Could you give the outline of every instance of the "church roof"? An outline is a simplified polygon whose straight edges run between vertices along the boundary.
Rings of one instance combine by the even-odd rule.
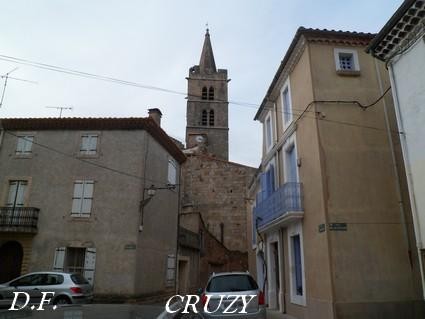
[[[209,29],[206,30],[205,38],[201,55],[199,66],[201,72],[206,73],[213,73],[217,72],[211,43],[210,38]]]

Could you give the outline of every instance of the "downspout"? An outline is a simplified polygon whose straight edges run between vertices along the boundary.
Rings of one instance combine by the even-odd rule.
[[[176,248],[175,269],[176,272],[174,277],[175,281],[175,293],[178,294],[178,282],[181,278],[178,278],[178,264],[179,248],[180,228],[180,224],[181,204],[181,199],[182,171],[182,164],[179,165],[179,170],[178,189],[178,193],[177,206],[178,204],[177,211],[177,233]]]
[[[4,135],[4,131],[1,119],[0,122],[0,150],[3,142]]]
[[[410,263],[412,262],[411,255],[411,246],[408,233],[407,221],[404,207],[402,197],[400,184],[401,184],[400,176],[397,167],[397,163],[395,153],[394,146],[388,114],[387,105],[384,98],[382,101],[383,105],[385,120],[387,136],[390,148],[392,164],[395,177],[396,177],[396,184],[397,200],[400,212],[401,222],[404,225],[403,230],[408,250],[409,257]],[[384,92],[382,81],[378,66],[376,59],[374,59],[375,69],[377,78],[381,96]]]
[[[420,271],[421,275],[422,285],[423,298],[425,298],[425,286],[424,288],[425,281],[423,265],[421,254],[422,243],[421,240],[422,237],[420,228],[415,195],[413,189],[412,173],[411,172],[409,156],[407,150],[408,146],[407,144],[405,131],[404,129],[402,116],[400,110],[400,104],[399,100],[397,83],[394,74],[392,63],[388,63],[388,67],[392,89],[396,113],[398,121],[399,128],[402,133],[400,135],[400,140],[402,148],[405,165],[408,187],[411,205],[412,215],[414,227],[415,232],[416,244],[418,251],[418,255]]]

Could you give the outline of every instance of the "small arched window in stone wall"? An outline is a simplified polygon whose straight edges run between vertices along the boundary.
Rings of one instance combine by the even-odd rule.
[[[208,95],[207,88],[208,87],[203,87],[202,90],[202,100],[207,100]]]
[[[203,126],[207,126],[208,122],[208,114],[207,110],[203,110],[202,113],[201,123]]]
[[[212,87],[209,88],[208,96],[208,100],[214,100],[214,88]]]
[[[215,123],[214,110],[210,110],[209,113],[209,126],[214,126]]]

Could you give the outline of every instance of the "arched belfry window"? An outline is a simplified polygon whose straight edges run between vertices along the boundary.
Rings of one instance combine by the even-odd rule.
[[[214,120],[215,122],[214,115],[214,110],[210,110],[209,113],[209,124],[210,126],[214,126]]]
[[[202,112],[201,125],[203,126],[207,126],[208,122],[208,114],[207,110],[203,110]]]
[[[202,100],[207,100],[208,95],[207,88],[208,87],[203,87],[202,90]]]
[[[206,109],[202,110],[201,123],[202,126],[214,126],[215,124],[215,117],[214,110],[204,110]]]
[[[212,87],[209,88],[208,96],[208,100],[214,100],[214,88]]]

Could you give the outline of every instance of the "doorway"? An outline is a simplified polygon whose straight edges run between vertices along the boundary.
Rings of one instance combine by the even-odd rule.
[[[9,241],[0,246],[0,284],[11,280],[21,275],[22,260],[23,258],[23,249],[20,243],[16,241]]]
[[[279,296],[280,288],[280,276],[279,257],[278,242],[273,242],[271,245],[272,263],[273,261],[272,267],[274,275],[273,277],[274,283],[275,288],[276,286],[275,292],[275,296],[272,296],[275,298],[276,302],[276,308],[279,309],[280,307],[280,300]]]
[[[185,258],[179,258],[178,265],[178,292],[179,294],[184,295],[188,293],[189,287],[189,260]]]

